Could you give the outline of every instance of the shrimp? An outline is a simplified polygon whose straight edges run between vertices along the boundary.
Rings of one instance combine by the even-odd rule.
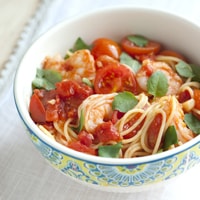
[[[83,103],[79,106],[78,113],[79,117],[80,117],[82,110],[84,114],[84,126],[87,132],[94,133],[94,131],[97,126],[105,121],[107,121],[110,119],[111,119],[113,111],[112,108],[112,104],[114,97],[116,94],[117,93],[114,93],[110,94],[95,94],[90,96],[82,102]]]
[[[187,127],[184,121],[184,113],[182,107],[182,106],[178,101],[174,95],[173,96],[169,95],[161,98],[158,100],[159,106],[163,109],[166,114],[166,120],[165,131],[169,126],[174,125],[177,133],[178,141],[181,141],[181,143],[184,143],[190,140],[194,137],[193,134],[193,132],[188,128]]]
[[[174,95],[178,93],[179,89],[182,84],[182,80],[178,74],[173,71],[173,70],[167,63],[163,62],[153,61],[148,59],[143,61],[142,66],[138,72],[136,74],[136,79],[139,86],[142,90],[147,91],[147,81],[151,74],[157,71],[161,71],[165,74],[168,81],[168,90],[166,95]]]
[[[83,50],[79,50],[75,52],[67,59],[66,60],[62,58],[63,57],[57,55],[53,57],[46,57],[43,64],[43,68],[46,69],[53,69],[60,72],[63,78],[63,79],[67,79],[79,81],[79,82],[82,81],[82,78],[87,78],[92,81],[93,81],[96,72],[95,63],[94,59],[89,50],[85,49]]]

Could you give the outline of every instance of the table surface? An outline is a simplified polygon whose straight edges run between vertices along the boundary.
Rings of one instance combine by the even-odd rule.
[[[0,70],[4,68],[6,62],[7,62],[10,55],[14,50],[17,44],[17,42],[24,27],[31,17],[39,4],[40,0],[5,0],[0,0],[0,11],[1,9],[0,16],[0,43],[1,49],[0,64]]]

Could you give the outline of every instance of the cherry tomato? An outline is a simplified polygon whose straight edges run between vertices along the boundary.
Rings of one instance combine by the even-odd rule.
[[[160,48],[160,44],[156,42],[152,41],[148,41],[147,45],[143,47],[138,46],[136,45],[127,38],[129,37],[126,37],[122,39],[121,44],[122,49],[127,53],[132,56],[138,55],[153,54],[157,54],[159,52]]]
[[[42,123],[46,121],[45,116],[45,109],[41,101],[38,96],[34,93],[31,97],[29,106],[29,110],[31,117],[32,118],[34,122],[38,123]]]
[[[93,89],[85,84],[76,82],[76,81],[71,80],[67,80],[67,81],[58,82],[56,85],[56,88],[57,94],[63,97],[68,98],[74,96],[75,96],[81,99],[85,99],[86,98],[93,93]]]
[[[97,94],[105,94],[115,92],[125,91],[129,91],[133,93],[136,93],[137,89],[135,77],[131,70],[130,70],[126,67],[118,63],[119,64],[113,64],[110,64],[102,68],[97,71],[96,76],[94,82],[94,89]]]
[[[147,131],[148,141],[148,143],[149,147],[153,149],[156,143],[158,136],[159,131],[162,123],[162,116],[161,114],[157,114],[149,127]]]
[[[95,65],[97,70],[109,64],[118,63],[119,61],[107,55],[102,55],[98,57],[95,61]]]
[[[83,144],[89,147],[92,143],[94,138],[92,134],[90,134],[85,131],[81,131],[78,135],[78,140]]]
[[[117,131],[115,127],[112,123],[111,121],[107,121],[109,122],[105,122],[99,125],[95,128],[95,133],[94,133],[96,137],[96,139],[100,142],[107,143],[105,142],[114,141],[119,141],[120,139],[120,135]]]
[[[53,100],[48,102],[45,108],[46,112],[45,110],[45,117],[47,122],[51,122],[56,121],[59,119],[59,114],[58,109],[59,111],[59,104],[60,100],[58,97],[57,99],[53,99]]]
[[[200,109],[200,90],[198,89],[194,89],[194,96],[193,97],[195,101],[195,107],[196,109]]]
[[[68,145],[68,147],[77,151],[92,155],[97,155],[96,151],[90,147],[89,147],[84,144],[83,144],[79,141],[72,141],[74,142],[70,142]]]
[[[140,62],[142,63],[143,61],[147,59],[152,60],[154,61],[156,56],[152,53],[151,54],[147,54],[135,55],[134,58]]]
[[[178,58],[182,60],[187,60],[183,57],[185,56],[183,56],[177,52],[170,50],[164,50],[160,52],[159,51],[159,55],[170,56]]]
[[[110,39],[106,38],[99,38],[95,40],[92,44],[91,54],[95,57],[93,58],[96,59],[100,56],[103,55],[107,55],[113,58],[118,60],[121,53],[121,49],[119,45],[114,41]]]

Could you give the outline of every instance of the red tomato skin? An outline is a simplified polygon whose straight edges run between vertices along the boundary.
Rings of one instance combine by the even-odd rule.
[[[147,46],[143,47],[136,46],[134,43],[129,40],[128,41],[128,37],[126,37],[122,39],[121,44],[122,50],[123,50],[127,53],[132,56],[139,55],[153,54],[157,54],[160,50],[161,47],[159,43],[151,41],[148,42]]]
[[[94,82],[94,87],[95,93],[100,94],[106,94],[110,93],[115,92],[129,91],[135,94],[136,92],[137,94],[137,86],[135,77],[133,73],[126,67],[120,64],[116,64],[112,63],[113,64],[110,64],[97,71],[96,76]]]
[[[119,45],[114,41],[110,39],[106,38],[99,38],[94,41],[93,40],[92,46],[91,53],[94,57],[94,59],[96,59],[100,56],[102,55],[106,55],[118,60],[120,56],[121,52],[121,49]]]
[[[60,100],[58,97],[54,102],[54,99],[52,103],[49,102],[46,106],[45,118],[47,122],[51,122],[56,121],[59,119],[59,112],[58,114]]]
[[[32,118],[34,122],[39,123],[44,123],[46,121],[45,116],[45,109],[41,101],[38,96],[34,93],[31,97],[29,106],[29,110],[31,117]]]
[[[110,141],[120,141],[120,134],[119,134],[114,126],[111,121],[107,121],[109,122],[105,122],[99,125],[95,128],[95,133],[94,133],[96,137],[96,139],[100,142],[106,143]]]
[[[56,85],[56,90],[58,95],[62,96],[60,97],[68,98],[74,96],[75,96],[81,99],[85,99],[86,98],[92,94],[93,94],[93,89],[85,84],[76,82],[76,81],[71,80],[67,80],[67,81],[58,82]]]
[[[119,61],[107,55],[103,55],[99,56],[95,61],[95,64],[96,70],[101,69],[101,68],[106,66],[110,64],[115,64],[119,62]]]
[[[191,99],[190,93],[186,90],[182,92],[178,95],[178,100],[181,104],[182,103],[190,99]]]
[[[97,155],[97,154],[96,150],[92,149],[92,148],[87,146],[84,144],[83,144],[79,141],[74,141],[70,143],[69,143],[67,147],[68,147],[74,150],[84,153],[92,155]]]
[[[148,144],[151,149],[153,149],[156,143],[158,136],[159,131],[161,126],[162,120],[162,116],[161,114],[157,114],[149,127],[147,131],[148,140]]]
[[[81,131],[78,135],[78,140],[83,144],[89,147],[92,143],[94,138],[93,135],[85,131]]]

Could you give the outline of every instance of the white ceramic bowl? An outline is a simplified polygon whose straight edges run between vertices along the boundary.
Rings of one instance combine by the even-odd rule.
[[[28,110],[29,100],[32,90],[31,83],[35,76],[36,70],[40,65],[46,55],[53,55],[58,53],[64,56],[67,50],[72,46],[74,42],[79,36],[89,43],[99,37],[106,37],[111,38],[117,41],[127,34],[135,33],[144,35],[163,44],[167,48],[181,52],[196,64],[200,64],[200,47],[199,43],[200,39],[200,27],[182,17],[176,15],[161,11],[150,9],[130,7],[117,7],[113,8],[109,8],[97,11],[62,22],[46,33],[36,41],[31,46],[23,58],[17,71],[14,86],[14,94],[17,109],[22,120],[25,125],[31,140],[36,147],[41,153],[44,158],[48,160],[53,167],[59,170],[64,174],[90,186],[103,189],[110,191],[125,192],[131,192],[141,190],[156,183],[164,182],[184,172],[200,162],[200,136],[183,145],[172,150],[151,156],[129,159],[112,159],[87,155],[67,148],[49,138],[39,130],[30,117]]]

